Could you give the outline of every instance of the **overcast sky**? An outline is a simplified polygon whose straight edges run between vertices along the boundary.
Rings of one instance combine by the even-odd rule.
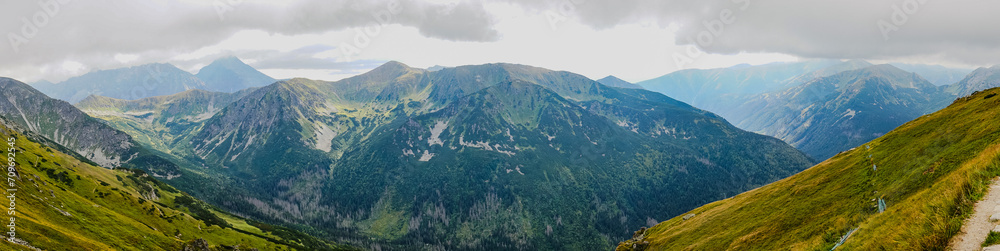
[[[558,1],[512,0],[467,1],[463,0],[377,0],[355,1],[333,0],[61,0],[5,1],[0,12],[0,30],[5,38],[0,45],[0,75],[31,82],[43,79],[58,81],[95,70],[124,67],[155,62],[171,63],[193,73],[216,58],[234,55],[275,78],[305,77],[314,79],[335,80],[360,73],[391,59],[416,67],[447,66],[501,62],[518,63],[580,73],[594,79],[613,74],[631,82],[649,79],[680,69],[725,67],[741,63],[758,64],[819,58],[850,59],[935,64],[957,67],[1000,65],[1000,1],[974,0],[849,0],[827,1],[780,0],[727,0],[707,1],[653,0],[564,0]]]

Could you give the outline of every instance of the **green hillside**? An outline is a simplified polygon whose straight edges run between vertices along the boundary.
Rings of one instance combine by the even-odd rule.
[[[235,216],[222,213],[213,207],[165,184],[137,169],[120,169],[112,170],[88,164],[85,159],[74,157],[59,151],[61,147],[35,134],[22,134],[9,122],[0,123],[0,138],[4,139],[4,146],[0,151],[5,157],[14,156],[17,176],[13,181],[17,190],[14,194],[16,206],[15,215],[17,244],[6,241],[0,242],[3,250],[25,250],[29,249],[54,250],[179,250],[186,246],[205,243],[213,250],[225,250],[255,248],[261,250],[314,250],[346,248],[322,242],[301,233],[259,223],[247,221]]]
[[[105,124],[81,111],[67,102],[51,98],[28,85],[9,78],[0,78],[0,93],[6,98],[0,99],[0,114],[11,124],[40,135],[85,157],[92,163],[108,168],[140,168],[158,177],[167,177],[180,175],[177,165],[158,156],[148,149],[142,146],[128,134]]]
[[[1000,174],[1000,99],[1000,89],[990,89],[958,100],[945,109],[904,124],[886,135],[830,159],[791,177],[739,195],[703,206],[635,234],[633,239],[621,243],[617,250],[830,250],[849,230],[856,229],[838,250],[944,250],[952,237],[959,231],[963,220],[969,216],[973,205],[984,193],[990,180]],[[878,207],[879,198],[885,202],[885,211],[880,213]]]
[[[758,95],[742,105],[744,119],[736,124],[742,128],[767,135],[774,136],[787,142],[818,160],[824,160],[838,153],[869,141],[899,126],[920,116],[943,108],[955,97],[942,91],[916,74],[904,71],[890,65],[878,65],[847,71],[814,80],[777,93]]]
[[[256,89],[252,88],[231,94],[198,90],[190,90],[171,95],[152,97],[134,100],[125,100],[92,95],[73,105],[91,116],[103,120],[108,124],[117,129],[127,133],[134,139],[143,145],[161,152],[170,153],[177,151],[182,151],[190,148],[188,136],[201,127],[202,123],[212,117],[224,107]]]
[[[704,204],[787,177],[813,164],[812,159],[777,139],[740,130],[716,115],[651,91],[609,87],[579,74],[514,64],[491,64],[453,67],[431,72],[391,61],[367,73],[335,82],[291,79],[259,88],[225,106],[193,129],[166,136],[175,142],[163,151],[182,163],[183,175],[166,182],[229,211],[271,223],[290,225],[321,232],[321,236],[372,248],[379,247],[395,249],[417,246],[444,249],[608,249],[639,226],[646,226]],[[152,131],[116,121],[135,122],[140,119],[114,113],[108,123],[125,131],[140,130],[136,135],[157,135],[173,130]],[[164,113],[154,109],[149,119],[160,122]],[[181,111],[205,109],[203,101]],[[100,112],[82,103],[77,105],[93,114]]]
[[[594,87],[607,101],[578,105],[541,86],[521,81],[493,85],[455,101],[441,110],[395,122],[334,164],[328,194],[339,194],[330,200],[342,210],[363,211],[368,209],[376,211],[353,226],[377,237],[389,240],[419,239],[428,242],[445,240],[456,244],[449,248],[470,249],[512,248],[550,250],[583,250],[610,247],[616,236],[627,236],[627,229],[645,225],[654,219],[679,213],[725,195],[749,189],[796,172],[794,167],[810,161],[778,140],[740,131],[720,120],[691,109],[654,101],[636,102],[637,98],[603,86]],[[618,121],[633,121],[649,127],[624,127],[603,115],[619,115]],[[682,129],[654,137],[656,126]],[[755,142],[752,147],[730,142]],[[359,189],[355,187],[376,187],[385,189]]]
[[[231,93],[248,88],[259,87],[267,85],[276,81],[276,80],[262,73],[245,63],[237,57],[230,56],[217,59],[210,64],[200,69],[195,76],[205,83],[205,90]]]

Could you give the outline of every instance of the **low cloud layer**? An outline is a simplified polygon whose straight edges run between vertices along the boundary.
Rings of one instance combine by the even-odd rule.
[[[495,23],[479,3],[471,2],[458,2],[442,3],[393,0],[360,1],[338,0],[310,1],[263,1],[241,0],[194,1],[176,0],[147,1],[113,0],[41,0],[5,3],[0,13],[0,30],[6,39],[0,47],[0,67],[22,64],[38,64],[65,59],[84,60],[97,57],[112,57],[116,54],[145,53],[152,50],[177,54],[190,52],[202,47],[217,43],[242,30],[261,30],[272,33],[288,35],[321,33],[327,31],[361,28],[377,29],[381,25],[397,24],[416,28],[426,36],[448,40],[467,41],[496,41],[500,36],[491,26]]]
[[[51,72],[65,61],[74,61],[81,70],[122,65],[117,55],[138,55],[137,63],[161,60],[217,44],[242,31],[252,30],[291,36],[358,29],[371,31],[390,24],[413,28],[422,36],[447,41],[494,43],[503,41],[505,35],[495,28],[510,13],[490,7],[510,5],[543,19],[567,20],[600,30],[631,24],[652,22],[668,33],[676,26],[676,44],[697,46],[704,51],[721,54],[752,53],[779,53],[805,58],[863,59],[874,60],[921,60],[925,63],[969,65],[991,65],[1000,63],[1000,14],[1000,2],[979,0],[854,0],[832,1],[770,0],[558,0],[554,1],[512,0],[473,1],[469,0],[383,0],[361,1],[339,0],[221,0],[209,1],[187,0],[41,0],[6,2],[0,12],[0,32],[5,38],[0,44],[0,74],[27,71]],[[319,59],[300,53],[282,57],[271,55],[257,66],[264,67],[304,67],[308,69],[336,65],[331,58]],[[316,41],[333,50],[341,41]],[[256,54],[280,53],[264,49]],[[186,62],[192,65],[208,62]]]
[[[977,0],[853,0],[831,1],[771,0],[716,0],[712,1],[652,0],[626,0],[618,1],[572,0],[550,2],[523,0],[509,0],[515,3],[548,13],[565,14],[595,28],[610,28],[617,25],[643,21],[655,21],[664,26],[674,23],[681,25],[677,38],[677,44],[695,45],[710,53],[767,52],[788,54],[808,58],[840,58],[885,59],[916,58],[974,65],[1000,64],[1000,15],[995,14],[1000,8],[1000,2]]]

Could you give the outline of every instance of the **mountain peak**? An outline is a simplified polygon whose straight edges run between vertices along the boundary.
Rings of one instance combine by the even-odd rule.
[[[905,72],[905,71],[897,67],[890,64],[877,64],[879,65],[875,65],[867,67],[864,69],[869,69],[872,71],[901,71]]]
[[[596,81],[599,81],[597,82],[604,81],[615,81],[628,82],[623,80],[615,76],[611,75],[610,75]]]
[[[251,67],[245,63],[237,57],[233,56],[228,56],[226,57],[222,57],[215,60],[207,66],[206,66],[199,70],[198,74],[200,74],[206,70],[210,70],[214,67],[233,68],[240,68]]]
[[[600,83],[609,86],[614,87],[634,89],[643,89],[641,86],[634,84],[616,77],[612,75],[606,77],[596,81]]]
[[[135,69],[154,68],[174,68],[179,69],[179,68],[172,64],[168,63],[148,63],[150,64],[145,64],[129,67],[131,69]]]
[[[389,61],[365,73],[347,79],[367,79],[371,81],[379,82],[388,81],[415,71],[424,71],[421,69],[416,69],[397,61]]]
[[[935,86],[925,79],[915,73],[903,70],[895,66],[888,64],[880,64],[855,70],[847,71],[832,76],[830,77],[837,78],[848,77],[848,79],[854,79],[858,80],[872,78],[881,78],[886,80],[886,82],[894,86],[906,88],[915,88],[925,90],[933,89]],[[869,81],[860,81],[859,83],[869,83]]]
[[[242,60],[234,56],[229,56],[217,59],[207,66],[201,68],[195,76],[205,83],[205,89],[209,91],[234,92],[247,88],[264,86],[277,81],[243,62]]]
[[[897,67],[890,64],[877,64],[879,65],[874,65],[858,69],[856,71],[873,75],[880,76],[896,76],[911,75],[915,75],[914,73],[903,70]]]
[[[213,63],[219,62],[220,63],[238,63],[242,64],[244,63],[242,60],[235,56],[226,56],[224,57],[223,57],[216,59]]]
[[[435,72],[444,69],[449,67],[447,67],[439,65],[435,65],[433,66],[426,69],[426,70],[430,72]]]
[[[975,70],[968,74],[960,81],[947,87],[946,91],[958,96],[967,96],[976,92],[1000,86],[1000,65],[996,65],[988,68],[982,67]]]
[[[864,65],[870,65],[868,66],[874,65],[869,62],[865,60],[859,59],[852,59],[842,62],[845,64]]]
[[[392,70],[403,69],[410,69],[411,67],[403,63],[396,61],[392,60],[394,61],[389,61],[374,69],[373,71],[382,69],[383,70],[394,69]]]

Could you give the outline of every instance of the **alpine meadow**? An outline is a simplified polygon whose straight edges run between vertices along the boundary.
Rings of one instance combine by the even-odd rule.
[[[173,250],[196,251],[249,250],[854,250],[1000,250],[1000,32],[1000,3],[966,0],[935,2],[914,0],[778,1],[445,0],[133,1],[43,0],[4,3],[0,32],[7,33],[0,47],[0,152],[3,156],[3,250]]]

